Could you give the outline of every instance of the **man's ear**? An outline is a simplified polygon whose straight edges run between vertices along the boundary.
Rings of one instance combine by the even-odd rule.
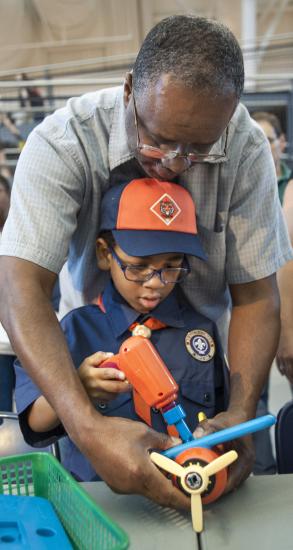
[[[132,92],[132,72],[128,72],[125,77],[124,86],[124,103],[125,109],[128,105]]]
[[[97,264],[100,270],[106,271],[110,270],[110,253],[108,245],[106,241],[102,238],[98,238],[96,242],[96,250]]]

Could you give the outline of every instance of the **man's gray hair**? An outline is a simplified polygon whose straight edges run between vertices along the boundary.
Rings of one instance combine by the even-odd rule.
[[[186,87],[211,92],[215,95],[221,95],[227,93],[234,93],[238,100],[243,90],[244,82],[244,69],[241,49],[233,33],[225,26],[215,21],[201,17],[179,15],[166,18],[153,27],[146,37],[137,56],[133,69],[134,90],[140,92],[147,89],[150,85],[155,84],[163,73],[173,75],[175,79],[183,82]]]

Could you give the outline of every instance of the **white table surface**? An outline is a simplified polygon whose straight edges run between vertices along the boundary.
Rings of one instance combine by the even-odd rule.
[[[204,509],[204,531],[198,536],[192,530],[190,514],[163,508],[142,497],[135,495],[118,495],[114,493],[102,482],[83,483],[84,487],[105,512],[127,532],[130,539],[130,550],[293,550],[293,474],[285,475],[263,476],[250,477],[239,489],[215,502]]]
[[[130,540],[130,550],[199,550],[197,534],[193,531],[189,512],[181,512],[162,507],[141,496],[135,495],[119,495],[115,493],[103,482],[82,483],[84,488],[104,511],[115,521],[121,526],[128,535]]]
[[[251,477],[236,491],[215,502],[205,513],[205,531],[200,535],[201,550],[293,550],[293,474],[283,475],[257,476]]]

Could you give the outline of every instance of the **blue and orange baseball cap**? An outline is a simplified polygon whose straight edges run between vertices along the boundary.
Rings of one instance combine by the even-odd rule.
[[[101,205],[101,219],[100,232],[111,231],[115,240],[122,250],[129,255],[141,257],[165,253],[181,253],[195,256],[204,260],[207,259],[199,238],[197,231],[196,214],[195,205],[191,196],[185,188],[172,182],[165,182],[150,178],[141,178],[112,187],[105,193]]]

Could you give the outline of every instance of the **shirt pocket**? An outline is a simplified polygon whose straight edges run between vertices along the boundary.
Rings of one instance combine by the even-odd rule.
[[[189,256],[188,258],[191,268],[191,272],[190,276],[186,278],[182,284],[185,294],[192,304],[196,304],[197,308],[206,308],[201,311],[208,311],[206,307],[213,307],[213,310],[219,306],[219,301],[225,301],[223,297],[226,290],[226,227],[225,225],[219,233],[198,224],[198,235],[203,248],[207,256],[207,261],[203,261],[198,258]]]
[[[221,255],[225,252],[226,244],[226,235],[227,215],[226,211],[218,214],[219,218],[218,217],[219,221],[216,227],[216,230],[209,229],[205,227],[198,223],[198,234],[201,242],[206,253],[208,257],[208,261],[212,261],[213,256],[218,257],[219,253]]]
[[[203,382],[197,383],[190,380],[181,382],[180,387],[180,401],[186,414],[186,422],[192,432],[195,429],[198,423],[198,413],[203,412],[208,418],[212,418],[215,414],[215,395],[214,384],[210,382]]]
[[[108,402],[101,400],[96,404],[96,409],[102,414],[108,416],[116,416],[126,418],[134,418],[134,412],[132,396],[132,392],[128,392],[119,395],[118,397]]]

